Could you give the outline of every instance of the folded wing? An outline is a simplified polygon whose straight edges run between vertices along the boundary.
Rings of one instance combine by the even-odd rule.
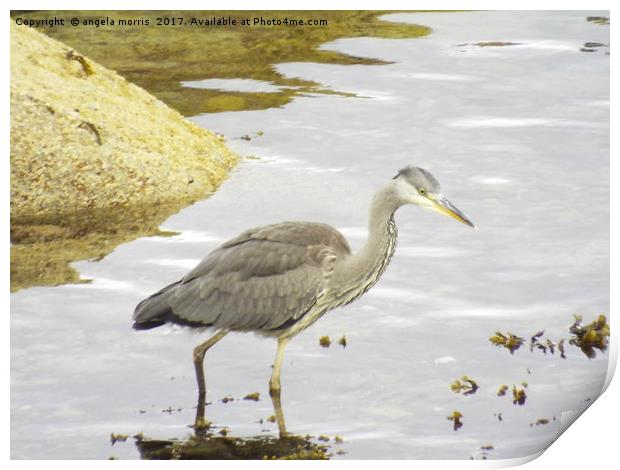
[[[282,328],[298,319],[311,309],[325,288],[336,260],[351,253],[346,241],[338,231],[324,224],[289,222],[249,230],[222,245],[211,253],[184,278],[146,299],[138,305],[134,314],[134,327],[138,329],[150,328],[168,322],[196,326],[207,326],[242,331],[267,331]]]

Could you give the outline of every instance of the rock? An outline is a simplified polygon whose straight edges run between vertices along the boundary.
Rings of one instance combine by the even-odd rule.
[[[158,224],[184,206],[208,195],[218,187],[238,159],[215,134],[198,127],[142,89],[69,47],[29,27],[11,24],[11,222],[12,246],[11,267],[12,290],[25,286],[52,284],[79,280],[66,262],[91,257],[106,242],[106,254],[119,243],[156,232]],[[56,251],[57,260],[50,260],[49,248],[66,252],[67,257]],[[59,261],[51,277],[44,270]],[[43,253],[46,259],[39,259],[36,253]]]

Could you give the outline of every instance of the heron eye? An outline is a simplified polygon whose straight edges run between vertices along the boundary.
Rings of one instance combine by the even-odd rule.
[[[426,195],[426,190],[422,188],[418,188],[418,193],[423,196]]]

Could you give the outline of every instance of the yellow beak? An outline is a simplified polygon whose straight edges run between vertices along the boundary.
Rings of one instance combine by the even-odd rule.
[[[472,222],[458,209],[447,199],[442,197],[440,198],[430,198],[434,204],[434,210],[442,214],[450,217],[473,228],[476,228],[473,222]]]

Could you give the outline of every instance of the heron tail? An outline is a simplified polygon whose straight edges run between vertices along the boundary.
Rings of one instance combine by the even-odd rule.
[[[161,326],[168,322],[171,316],[172,312],[168,299],[172,293],[174,288],[182,281],[178,281],[164,288],[140,302],[135,308],[133,316],[133,329],[138,330],[146,330]]]

